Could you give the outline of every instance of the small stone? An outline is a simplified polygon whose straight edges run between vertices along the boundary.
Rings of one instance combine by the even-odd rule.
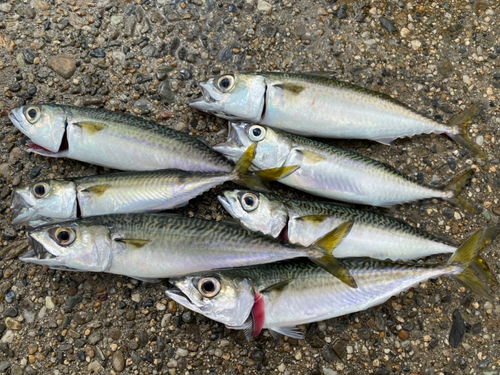
[[[113,15],[115,16],[111,16],[111,25],[115,26],[123,22],[124,18],[123,16],[117,15]]]
[[[468,85],[472,84],[471,83],[470,77],[467,75],[463,75],[463,82]]]
[[[401,29],[400,32],[401,37],[403,38],[407,37],[410,33],[410,30],[405,27]]]
[[[450,61],[446,61],[439,65],[437,68],[438,73],[444,76],[448,76],[453,70],[453,66]]]
[[[10,362],[6,361],[1,361],[0,364],[0,373],[5,373],[8,368],[10,368],[11,364]]]
[[[124,53],[120,51],[116,51],[112,52],[112,57],[113,61],[121,65],[124,65],[126,60],[126,57]]]
[[[402,340],[407,340],[409,338],[409,334],[407,330],[401,329],[398,334],[398,337]]]
[[[175,351],[177,352],[175,353],[181,357],[186,357],[188,355],[188,351],[187,349],[179,348]]]
[[[125,360],[123,354],[121,350],[117,350],[113,355],[112,360],[112,365],[113,369],[117,372],[121,372],[124,370],[125,366]]]
[[[325,346],[322,351],[323,358],[328,362],[335,362],[337,358],[334,352],[329,346]]]
[[[271,4],[263,0],[258,0],[257,9],[260,11],[266,12],[272,9],[272,8]]]
[[[453,321],[449,336],[449,343],[452,347],[457,348],[461,341],[465,333],[465,323],[458,309],[455,309],[453,313]]]
[[[111,328],[109,331],[109,335],[113,340],[117,341],[120,339],[122,332],[121,334],[121,330],[115,328]]]
[[[393,23],[389,20],[383,17],[382,16],[380,20],[382,27],[383,27],[390,33],[392,33],[396,32],[396,29]]]
[[[174,102],[175,98],[175,94],[173,92],[170,87],[170,82],[167,80],[165,80],[161,82],[159,86],[158,85],[157,93],[160,97],[164,103],[168,104]]]
[[[500,216],[500,206],[496,206],[492,207],[492,212],[497,215]]]
[[[337,11],[337,18],[340,19],[346,19],[347,17],[347,10],[348,8],[346,4],[341,5]]]
[[[34,8],[32,7],[27,7],[25,12],[25,16],[29,19],[34,19],[36,16],[36,12]]]
[[[5,301],[8,303],[12,303],[16,297],[16,294],[12,291],[11,291],[5,294]],[[6,277],[6,275],[5,275],[9,269],[4,273],[4,278],[6,278],[10,277],[10,275]]]
[[[18,312],[16,308],[14,307],[10,307],[5,311],[5,315],[6,317],[10,317],[12,318],[17,316],[18,314]]]
[[[46,299],[46,305],[47,309],[53,309],[55,306],[50,296],[48,296],[44,299]]]
[[[34,179],[38,177],[43,168],[42,166],[38,166],[34,168],[33,168],[30,173],[30,179]]]
[[[478,146],[482,146],[484,142],[484,136],[482,135],[478,135],[480,136],[476,137],[476,143]]]
[[[97,58],[105,58],[106,56],[106,55],[105,51],[101,48],[98,48],[92,51],[91,51],[89,55],[92,57]]]
[[[412,48],[415,50],[419,50],[420,46],[421,48],[422,43],[418,40],[412,40],[411,43]]]
[[[32,64],[34,63],[34,59],[36,58],[35,54],[29,49],[25,49],[27,50],[24,50],[22,54],[23,54],[23,58],[26,63],[31,65]]]
[[[103,339],[102,334],[98,331],[95,332],[93,332],[88,338],[88,340],[91,345],[95,345],[96,344]]]
[[[9,317],[5,319],[5,324],[8,330],[20,330],[21,328],[21,324],[15,320],[10,317]]]
[[[86,357],[85,359],[85,352],[83,350],[79,350],[77,353],[77,355],[78,359],[82,362],[85,361]]]
[[[101,364],[96,360],[92,362],[88,365],[88,371],[92,372],[96,372],[100,370],[101,366]]]
[[[4,3],[0,4],[0,11],[7,13],[9,13],[12,9],[12,5],[8,3]]]
[[[72,57],[62,54],[61,54],[53,58],[48,61],[47,66],[63,78],[68,79],[73,75],[76,69],[76,65],[75,61]]]
[[[83,297],[80,295],[78,294],[71,297],[68,297],[65,303],[66,308],[67,308],[70,310],[83,300]]]

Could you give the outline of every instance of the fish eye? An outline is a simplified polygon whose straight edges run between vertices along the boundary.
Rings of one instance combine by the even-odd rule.
[[[233,87],[234,83],[234,77],[231,75],[225,75],[218,78],[217,83],[218,87],[222,92],[226,92],[230,90]]]
[[[40,111],[38,107],[29,107],[26,111],[26,117],[30,123],[35,123],[40,117]]]
[[[74,241],[76,237],[75,233],[72,229],[66,228],[58,228],[55,233],[55,237],[56,241],[57,242],[62,246],[66,246],[71,245]]]
[[[250,127],[249,132],[249,136],[250,140],[257,142],[258,142],[264,139],[266,135],[266,129],[263,127],[259,125],[254,125]]]
[[[255,210],[259,205],[259,200],[257,196],[255,194],[251,193],[246,193],[242,196],[241,201],[242,207],[243,207],[245,211],[250,212]]]
[[[205,297],[212,298],[210,297],[215,297],[220,291],[221,287],[220,282],[217,278],[213,277],[205,277],[201,279],[200,279],[198,283],[198,289],[201,294]]]
[[[42,198],[46,196],[48,194],[49,190],[49,186],[45,183],[37,183],[33,188],[33,194],[38,198]]]

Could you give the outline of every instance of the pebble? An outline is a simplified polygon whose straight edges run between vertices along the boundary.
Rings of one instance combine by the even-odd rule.
[[[112,361],[112,366],[114,370],[118,372],[122,372],[124,370],[125,366],[125,361],[123,353],[119,350],[113,354]]]
[[[100,370],[101,368],[101,364],[96,360],[92,362],[88,365],[88,371],[91,372],[96,372]]]
[[[453,66],[450,61],[446,61],[438,65],[437,69],[438,73],[444,76],[447,76],[451,74],[453,70]]]
[[[12,9],[12,5],[8,3],[3,3],[1,4],[0,5],[0,11],[7,13],[11,13],[10,12]]]
[[[80,350],[77,352],[77,356],[78,358],[81,362],[85,361],[86,357],[85,359],[85,355],[84,351]]]
[[[176,350],[176,354],[180,356],[181,357],[186,357],[188,355],[188,351],[187,349],[179,348]],[[219,355],[218,357],[220,357]]]
[[[46,299],[46,305],[47,309],[53,309],[55,306],[50,296],[48,296],[44,299]]]
[[[91,333],[90,336],[88,338],[89,343],[92,345],[94,345],[101,341],[103,338],[102,334],[98,331]]]
[[[484,137],[483,135],[479,135],[478,137],[477,135],[475,142],[476,140],[476,144],[479,146],[482,146],[484,142]]]
[[[79,294],[77,294],[73,296],[67,298],[65,304],[66,307],[71,310],[73,308],[83,300],[83,297]]]
[[[457,348],[462,340],[465,333],[465,323],[458,309],[455,309],[453,313],[453,321],[448,340],[450,345],[455,348]]]
[[[5,320],[5,324],[8,330],[19,330],[22,328],[20,323],[10,317],[7,317]]]
[[[348,18],[347,17],[347,10],[348,8],[346,4],[342,4],[337,11],[337,17],[339,20]]]
[[[389,20],[383,17],[381,17],[380,22],[382,26],[383,27],[388,31],[391,33],[393,33],[397,31],[393,23]]]
[[[410,30],[408,28],[404,27],[400,30],[400,34],[402,38],[406,38],[410,33]]]
[[[5,294],[5,301],[8,303],[12,303],[16,297],[16,296],[15,292],[11,291]],[[5,278],[5,273],[4,276]]]
[[[258,10],[260,11],[267,12],[271,10],[272,8],[271,4],[266,1],[262,0],[258,0],[257,7]]]
[[[419,50],[420,46],[421,48],[422,43],[418,40],[417,41],[416,39],[411,41],[411,45],[414,50]]]
[[[76,65],[75,61],[72,57],[62,54],[61,54],[53,58],[48,61],[47,66],[63,78],[68,79],[72,77],[76,69]]]
[[[18,314],[18,310],[14,307],[10,307],[5,311],[4,315],[7,317],[12,317],[12,318],[17,316]]]
[[[170,82],[167,80],[163,80],[158,87],[157,92],[157,93],[165,104],[168,104],[174,102],[175,98],[175,94],[173,92],[170,87]]]
[[[123,22],[124,18],[123,16],[117,15],[113,15],[115,16],[111,16],[110,23],[111,21],[111,25],[115,26],[118,25]]]
[[[322,351],[322,355],[326,362],[334,362],[338,359],[337,358],[334,352],[329,346],[325,346]]]

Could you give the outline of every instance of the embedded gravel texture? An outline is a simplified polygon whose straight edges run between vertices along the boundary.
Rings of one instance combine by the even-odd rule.
[[[479,228],[498,224],[500,212],[499,194],[499,152],[500,24],[497,0],[391,1],[359,1],[195,0],[182,2],[178,0],[77,0],[12,0],[0,4],[0,227],[2,260],[0,264],[0,373],[27,374],[127,373],[132,374],[247,374],[270,373],[297,374],[470,374],[499,375],[500,363],[500,292],[493,286],[494,301],[484,301],[448,278],[430,280],[368,311],[309,325],[305,341],[285,338],[276,341],[266,332],[248,343],[239,331],[231,331],[164,298],[167,281],[154,285],[119,276],[53,271],[9,259],[28,248],[23,229],[10,225],[9,201],[12,188],[41,179],[107,173],[106,169],[69,160],[49,159],[25,153],[25,138],[10,123],[5,114],[17,105],[48,102],[131,112],[207,141],[211,145],[226,140],[226,122],[191,110],[186,104],[200,94],[196,82],[218,74],[237,71],[331,71],[336,78],[391,95],[425,115],[445,121],[475,101],[483,108],[471,127],[470,136],[488,153],[489,161],[481,161],[445,137],[431,135],[395,141],[390,147],[370,142],[336,140],[330,143],[386,162],[418,180],[439,186],[467,167],[476,170],[475,178],[463,194],[484,208],[483,214],[472,216],[439,200],[396,207],[385,212],[438,235],[448,235],[458,244]],[[184,214],[214,220],[228,217],[214,197],[230,184],[199,197],[181,210]],[[491,246],[483,254],[495,274],[500,270],[498,243]],[[275,190],[284,195],[307,199],[313,198],[275,184]]]

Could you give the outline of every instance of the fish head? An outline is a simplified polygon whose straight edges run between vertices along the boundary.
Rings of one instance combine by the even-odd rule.
[[[64,140],[67,121],[67,115],[62,107],[49,105],[26,105],[12,110],[9,114],[9,118],[14,125],[34,143],[30,145],[36,148],[41,148],[52,153],[58,153],[64,145]]]
[[[242,120],[256,122],[261,121],[264,109],[266,85],[264,76],[249,74],[225,74],[199,83],[203,96],[190,103],[190,107],[230,120]]]
[[[32,227],[57,221],[62,221],[76,218],[77,214],[76,189],[74,182],[61,180],[48,180],[34,183],[15,189],[12,194],[11,204],[12,218],[11,224],[16,225],[27,225]]]
[[[292,146],[291,141],[280,133],[268,127],[260,125],[241,122],[230,122],[228,128],[228,138],[226,142],[217,145],[212,148],[235,162],[238,161],[246,149],[253,143],[257,143],[255,154],[252,164],[259,169],[269,169],[282,167],[290,153]]]
[[[167,296],[182,305],[211,319],[230,326],[240,326],[244,323],[251,313],[254,302],[254,295],[253,288],[249,279],[236,275],[227,275],[222,272],[208,273],[184,276],[170,279],[177,289],[166,290]]]
[[[276,238],[280,236],[282,230],[286,227],[288,216],[286,208],[283,202],[271,196],[256,192],[237,190],[223,192],[225,196],[218,196],[219,201],[232,217],[238,219],[243,226],[252,231],[259,232]]]
[[[19,259],[23,261],[37,264],[55,269],[75,271],[104,272],[109,268],[111,261],[112,248],[113,244],[111,238],[109,229],[103,225],[82,224],[75,221],[55,224],[50,224],[27,231],[28,238],[33,250],[21,256]]]

